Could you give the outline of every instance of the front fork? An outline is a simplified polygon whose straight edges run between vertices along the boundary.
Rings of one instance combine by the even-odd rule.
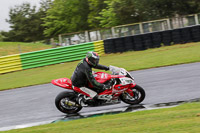
[[[134,97],[134,93],[132,89],[133,88],[137,85],[134,83],[135,84],[131,84],[129,88],[124,92],[127,93],[128,96]]]
[[[132,90],[130,91],[125,91],[124,94],[131,99],[132,98],[134,97],[134,94]]]

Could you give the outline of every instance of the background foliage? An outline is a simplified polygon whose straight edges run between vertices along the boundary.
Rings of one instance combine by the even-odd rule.
[[[64,33],[76,32],[93,29],[106,27],[110,27],[118,25],[159,19],[163,18],[172,17],[176,15],[183,15],[196,13],[200,12],[200,0],[186,0],[182,1],[178,0],[52,0],[41,0],[39,8],[32,6],[28,3],[23,3],[22,5],[16,6],[10,9],[9,16],[11,17],[6,21],[11,24],[11,30],[8,32],[1,31],[0,40],[2,40],[2,36],[4,36],[3,41],[18,41],[29,42],[38,40],[42,40],[46,38],[55,37],[59,34]]]
[[[56,0],[53,2],[53,6],[47,11],[47,16],[43,19],[44,21],[44,26],[46,26],[47,27],[44,32],[45,35],[48,36],[57,36],[59,33],[74,32],[82,30],[87,30],[88,28],[87,17],[89,13],[89,8],[88,1],[86,0]]]

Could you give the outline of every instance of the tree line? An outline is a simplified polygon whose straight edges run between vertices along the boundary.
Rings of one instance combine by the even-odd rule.
[[[1,31],[0,35],[0,39],[6,41],[16,41],[29,42],[36,41],[58,36],[58,34],[76,32],[94,29],[104,28],[113,26],[146,21],[165,18],[172,17],[176,15],[184,15],[196,13],[200,12],[200,0],[135,0],[53,0],[40,0],[40,7],[33,6],[29,3],[24,3],[21,5],[17,5],[10,9],[9,14],[9,18],[7,21],[10,25],[11,30],[8,32]]]

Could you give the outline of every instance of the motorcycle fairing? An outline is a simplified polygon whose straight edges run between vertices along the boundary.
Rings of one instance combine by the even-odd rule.
[[[70,79],[66,78],[59,78],[61,79],[56,79],[51,81],[51,83],[55,85],[63,88],[70,89],[72,90],[72,83]]]
[[[123,84],[115,85],[114,88],[106,90],[105,91],[100,93],[99,96],[99,97],[103,97],[105,100],[107,97],[107,101],[109,97],[110,101],[111,99],[113,100],[117,99],[125,90],[128,94],[129,92],[129,95],[134,96],[134,94],[132,90],[130,89],[132,88],[137,84],[135,84],[131,83],[133,84],[121,85]],[[109,96],[113,96],[112,97],[110,100]]]
[[[106,81],[111,79],[111,75],[108,74],[103,72],[97,72],[93,74],[94,78],[100,83],[102,83],[106,82]]]
[[[97,72],[93,74],[96,80],[101,83],[104,83],[112,78],[117,78],[121,79],[122,83],[114,86],[114,88],[107,90],[99,94],[100,96],[109,97],[107,96],[112,96],[112,99],[118,98],[124,91],[128,92],[132,97],[133,95],[133,91],[129,88],[133,88],[136,84],[135,85],[134,80],[132,83],[125,81],[128,80],[133,80],[122,75],[111,75],[104,72]],[[52,80],[52,84],[53,84],[60,87],[68,89],[73,90],[72,85],[72,83],[70,79],[66,78],[62,78],[58,79]],[[76,89],[78,90],[74,90],[76,91],[83,94],[84,93],[81,91],[77,91],[80,89]],[[84,95],[88,96],[89,95],[85,94]],[[89,85],[89,86],[93,87],[90,85]]]
[[[100,83],[104,83],[109,80],[113,78],[115,78],[126,77],[122,75],[111,75],[107,73],[103,72],[97,72],[93,74],[94,78]]]

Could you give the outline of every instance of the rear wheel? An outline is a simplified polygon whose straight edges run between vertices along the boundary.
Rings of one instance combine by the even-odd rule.
[[[130,89],[133,91],[133,96],[129,95],[129,93],[128,92],[124,92],[120,97],[120,98],[124,103],[131,104],[132,105],[141,103],[144,99],[145,97],[145,92],[143,88],[138,85],[137,85],[134,87]]]
[[[71,114],[79,112],[82,108],[82,106],[76,103],[76,94],[73,92],[65,92],[67,91],[59,93],[55,99],[55,104],[58,110],[62,112],[67,114]]]

